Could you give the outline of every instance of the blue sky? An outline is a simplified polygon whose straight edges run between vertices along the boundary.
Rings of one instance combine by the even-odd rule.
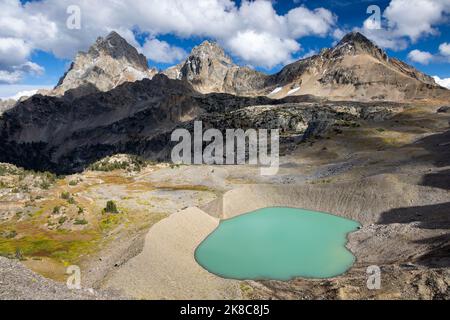
[[[356,29],[364,33],[386,49],[389,55],[401,59],[430,75],[444,79],[450,77],[450,0],[385,0],[381,1],[355,0],[310,0],[244,1],[218,0],[210,1],[206,7],[204,0],[186,0],[183,5],[179,0],[168,0],[163,3],[152,0],[123,0],[124,6],[112,5],[106,11],[107,0],[95,0],[87,2],[79,0],[36,0],[30,1],[0,0],[0,18],[9,23],[0,25],[0,97],[10,96],[13,92],[27,88],[54,86],[67,69],[77,51],[87,49],[97,36],[103,36],[111,30],[116,30],[149,57],[149,65],[162,69],[177,63],[194,47],[206,39],[219,42],[237,63],[250,66],[268,73],[275,73],[285,64],[335,44],[343,34]],[[67,6],[78,3],[81,10],[81,30],[66,30]],[[381,10],[382,30],[369,30],[363,26],[370,15],[366,12],[369,5],[378,5]],[[208,12],[197,15],[196,10]],[[164,14],[169,15],[165,21]]]

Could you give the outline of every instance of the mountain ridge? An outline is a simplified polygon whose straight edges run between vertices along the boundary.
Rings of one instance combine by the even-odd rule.
[[[446,89],[438,85],[433,78],[419,71],[413,67],[395,58],[389,58],[386,52],[359,32],[351,32],[343,37],[341,41],[334,47],[324,49],[318,54],[308,58],[299,60],[286,66],[278,72],[270,75],[245,67],[237,66],[218,44],[207,41],[194,48],[186,60],[162,72],[170,78],[189,82],[198,91],[205,94],[214,92],[250,96],[265,95],[275,99],[293,95],[312,95],[337,100],[348,100],[367,101],[380,100],[403,101],[418,99],[436,98]],[[435,88],[438,92],[433,92]]]
[[[333,100],[378,101],[382,100],[397,101],[405,101],[421,99],[435,99],[448,94],[447,90],[436,83],[434,79],[411,66],[395,58],[390,58],[385,51],[359,32],[352,32],[346,35],[332,48],[325,48],[319,54],[291,63],[274,74],[266,74],[247,67],[236,64],[216,42],[206,41],[195,47],[184,61],[161,72],[148,67],[147,58],[117,33],[112,31],[106,38],[99,37],[87,52],[80,52],[65,75],[61,79],[53,91],[39,93],[60,96],[65,96],[69,99],[101,91],[106,92],[125,82],[135,82],[146,78],[151,79],[158,73],[164,74],[170,79],[188,82],[197,91],[202,94],[217,93],[225,93],[240,96],[267,96],[274,99],[278,99],[293,95],[312,95]]]

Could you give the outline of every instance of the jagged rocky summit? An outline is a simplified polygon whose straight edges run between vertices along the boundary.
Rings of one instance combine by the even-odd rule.
[[[56,87],[51,94],[56,95],[64,95],[67,91],[71,90],[76,96],[80,96],[97,91],[109,91],[126,82],[135,82],[146,78],[151,79],[158,71],[155,69],[149,69],[147,59],[144,55],[140,54],[138,51],[116,32],[112,32],[105,38],[99,37],[87,52],[79,52],[67,73],[62,77]]]
[[[172,79],[187,81],[192,85],[194,89],[202,93],[228,93],[238,95],[251,95],[264,94],[260,90],[264,89],[265,83],[268,76],[260,72],[254,70],[248,67],[242,67],[235,64],[232,60],[218,44],[209,41],[205,41],[200,45],[194,48],[188,58],[183,62],[162,72]]]

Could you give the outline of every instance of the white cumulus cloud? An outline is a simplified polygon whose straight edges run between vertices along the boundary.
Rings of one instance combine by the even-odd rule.
[[[290,32],[293,38],[297,38],[309,35],[319,35],[323,36],[329,33],[331,28],[337,21],[337,17],[331,12],[323,8],[319,8],[312,11],[304,7],[300,7],[290,10],[286,17]]]
[[[21,40],[32,50],[38,49],[50,52],[60,58],[72,59],[78,51],[87,49],[98,36],[104,35],[113,30],[117,31],[133,45],[138,45],[133,33],[137,30],[148,37],[146,44],[141,49],[157,62],[173,62],[185,54],[181,49],[159,40],[157,36],[171,34],[185,38],[194,37],[205,37],[217,40],[246,63],[258,66],[271,66],[289,61],[300,46],[297,42],[299,38],[310,35],[323,36],[333,31],[337,18],[332,12],[323,8],[310,10],[303,6],[295,8],[283,15],[278,14],[269,0],[242,1],[239,6],[232,0],[125,0],[121,1],[113,0],[48,0],[32,1],[22,5],[19,0],[0,0],[0,38],[12,38]],[[70,30],[66,24],[68,17],[67,8],[72,5],[78,5],[81,11],[81,30]],[[258,56],[241,41],[250,35],[256,36],[251,42],[256,44],[260,50]],[[274,52],[273,45],[282,52]],[[269,42],[261,43],[266,38]]]
[[[413,42],[417,41],[421,36],[432,35],[439,33],[435,26],[445,22],[446,16],[450,11],[450,1],[446,0],[392,0],[386,9],[383,15],[388,21],[388,24],[393,33],[398,36],[408,36]]]
[[[144,55],[149,59],[156,62],[165,63],[173,63],[181,60],[187,56],[187,52],[183,49],[175,46],[172,46],[168,43],[155,38],[151,39],[147,39],[141,50]]]
[[[12,71],[0,70],[0,84],[12,84],[17,83],[21,81],[23,76],[23,73],[18,71]]]
[[[21,64],[26,62],[32,50],[31,46],[22,39],[16,38],[7,37],[3,38],[0,38],[0,66],[12,66]]]
[[[441,55],[450,57],[450,43],[443,43],[439,46],[439,50],[441,54]]]
[[[292,58],[292,53],[296,52],[300,50],[300,45],[295,40],[289,39],[282,39],[268,33],[259,33],[252,30],[245,31],[239,32],[232,38],[227,42],[227,45],[234,54],[240,57],[245,61],[251,64],[268,68],[271,68],[282,62],[288,63]],[[270,42],[270,46],[266,45]]]
[[[441,79],[440,77],[436,76],[433,77],[436,82],[437,83],[442,86],[446,88],[450,89],[450,78],[445,78]]]
[[[423,64],[429,64],[434,58],[433,54],[430,53],[425,51],[421,51],[416,49],[414,50],[412,50],[408,55],[408,57],[411,61]]]
[[[420,38],[439,34],[438,26],[447,22],[450,11],[450,0],[391,0],[388,6],[382,14],[382,29],[373,29],[373,22],[370,18],[365,21],[362,27],[354,29],[361,32],[375,42],[381,47],[397,51],[406,49],[411,43],[417,42]]]

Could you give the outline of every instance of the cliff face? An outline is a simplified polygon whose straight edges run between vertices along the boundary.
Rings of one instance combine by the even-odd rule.
[[[112,32],[105,38],[98,38],[95,44],[91,46],[88,52],[80,52],[71,66],[69,70],[60,80],[58,84],[51,94],[60,96],[71,90],[77,90],[76,95],[79,96],[97,91],[98,90],[106,92],[126,82],[133,82],[147,78],[151,79],[158,71],[155,69],[149,69],[146,57],[140,53],[116,32]]]
[[[199,46],[194,48],[188,58],[183,62],[178,65],[168,69],[163,72],[167,76],[172,79],[176,79],[189,82],[196,90],[202,93],[228,93],[238,95],[255,95],[262,89],[268,76],[247,67],[241,67],[233,63],[232,59],[226,55],[223,49],[216,44],[206,41]]]

